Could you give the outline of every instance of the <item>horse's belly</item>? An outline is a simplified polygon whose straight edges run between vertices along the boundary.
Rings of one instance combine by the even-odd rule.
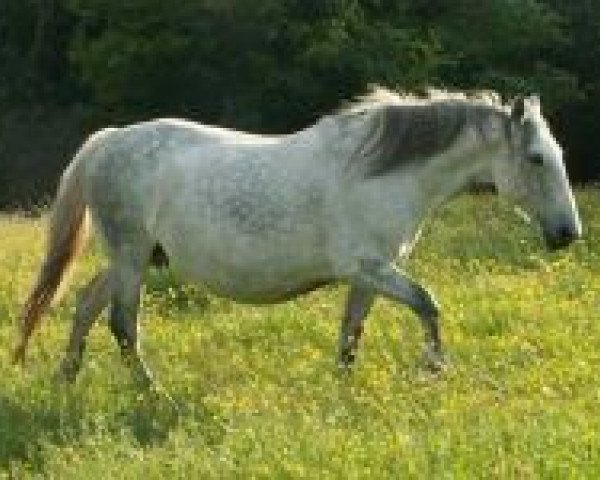
[[[278,242],[271,244],[263,241],[244,242],[238,237],[238,241],[204,242],[200,241],[174,250],[166,246],[172,268],[187,280],[205,285],[214,292],[241,301],[256,303],[269,303],[288,299],[302,293],[310,291],[333,280],[328,264],[319,248],[293,247],[288,243]]]
[[[309,292],[334,280],[326,274],[321,272],[298,271],[268,268],[249,268],[249,266],[235,265],[220,263],[206,264],[199,262],[193,266],[188,263],[184,265],[173,265],[176,271],[180,273],[185,279],[204,285],[216,294],[224,296],[240,301],[252,303],[269,303],[287,300],[300,294]]]

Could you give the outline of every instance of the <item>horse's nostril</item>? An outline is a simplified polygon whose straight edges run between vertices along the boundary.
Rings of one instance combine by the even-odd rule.
[[[558,229],[557,236],[559,239],[564,241],[572,239],[575,235],[573,230],[569,227],[565,225],[563,225]]]
[[[552,250],[560,249],[565,247],[580,236],[578,230],[569,225],[565,224],[558,227],[554,232],[554,233],[547,238],[548,244]]]

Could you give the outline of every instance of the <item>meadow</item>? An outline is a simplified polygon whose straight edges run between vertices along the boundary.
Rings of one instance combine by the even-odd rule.
[[[169,272],[149,270],[143,302],[142,343],[148,363],[182,409],[178,415],[165,402],[136,388],[102,317],[91,333],[82,371],[75,386],[57,386],[52,378],[63,352],[72,315],[75,286],[82,284],[105,260],[96,245],[80,261],[69,294],[45,319],[33,341],[25,368],[11,366],[9,354],[15,338],[18,311],[38,267],[44,242],[43,219],[13,215],[0,218],[0,478],[202,478],[338,478],[349,479],[600,478],[600,190],[589,188],[577,192],[586,237],[568,250],[551,254],[545,251],[537,228],[524,224],[508,205],[489,195],[461,197],[429,220],[407,270],[434,291],[443,309],[442,332],[451,367],[439,376],[428,373],[421,364],[421,331],[417,320],[407,308],[380,299],[368,319],[354,373],[342,377],[336,370],[337,333],[346,287],[327,288],[284,304],[262,307],[241,305],[209,295],[202,288],[178,284]]]

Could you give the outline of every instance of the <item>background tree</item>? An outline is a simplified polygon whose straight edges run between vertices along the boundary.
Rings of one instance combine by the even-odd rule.
[[[105,124],[121,124],[160,115],[176,115],[232,127],[265,132],[286,132],[303,127],[376,82],[406,91],[432,85],[453,88],[493,88],[507,96],[521,93],[540,92],[545,109],[568,152],[569,170],[578,180],[597,180],[600,175],[598,155],[600,136],[595,134],[600,112],[600,0],[485,0],[261,0],[180,0],[176,2],[153,0],[0,0],[0,186],[0,205],[37,201],[50,191],[59,172],[86,133]]]

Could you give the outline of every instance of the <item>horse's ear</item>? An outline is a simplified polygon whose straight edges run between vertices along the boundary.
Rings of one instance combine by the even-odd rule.
[[[512,106],[511,116],[514,121],[521,121],[524,117],[525,114],[526,100],[525,98],[520,96],[515,99]]]
[[[540,98],[538,95],[534,94],[529,96],[525,99],[531,111],[541,114],[541,103]]]

